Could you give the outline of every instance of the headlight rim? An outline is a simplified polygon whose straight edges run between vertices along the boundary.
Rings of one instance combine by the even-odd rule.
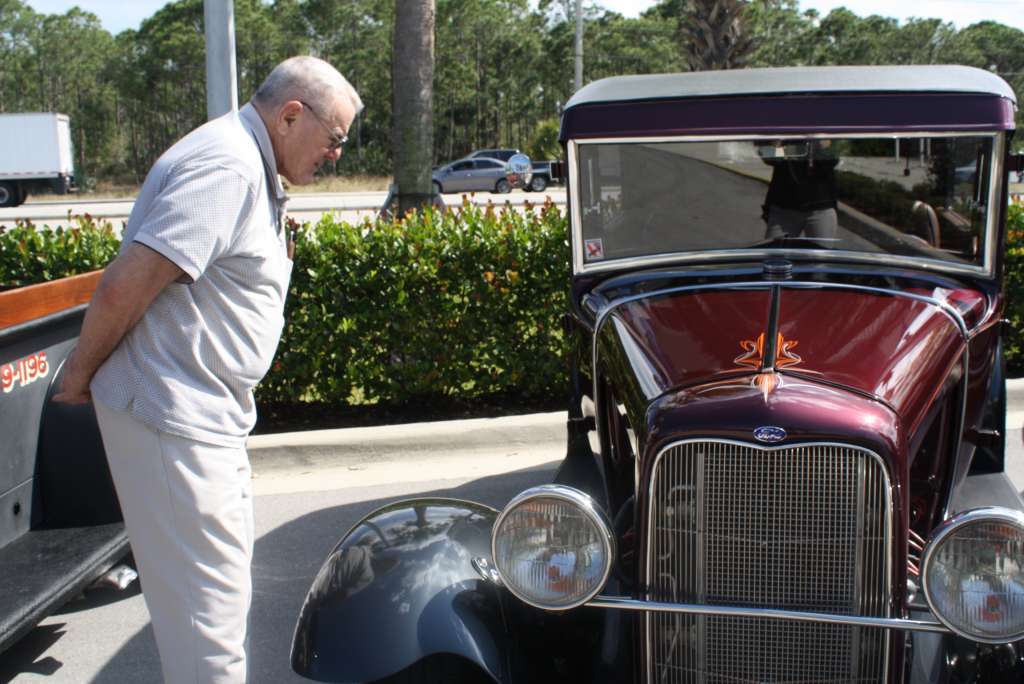
[[[937,610],[931,594],[930,584],[928,579],[930,564],[935,552],[948,537],[964,527],[981,522],[1000,522],[1015,525],[1024,533],[1024,512],[1004,507],[993,506],[972,509],[960,512],[940,524],[929,538],[922,555],[920,579],[924,596],[932,615],[954,634],[974,642],[995,645],[1010,643],[1024,639],[1024,629],[1006,638],[995,638],[969,633],[954,624]]]
[[[490,549],[491,553],[491,561],[504,587],[521,601],[533,607],[550,612],[561,612],[577,608],[584,605],[600,592],[606,584],[616,559],[617,549],[610,520],[605,512],[588,494],[570,486],[554,484],[545,484],[526,489],[511,499],[498,516],[492,528]],[[498,531],[506,517],[518,506],[534,498],[556,498],[576,505],[595,525],[600,533],[607,550],[607,559],[599,579],[592,592],[573,602],[556,606],[540,603],[525,595],[510,582],[497,562],[497,548]]]

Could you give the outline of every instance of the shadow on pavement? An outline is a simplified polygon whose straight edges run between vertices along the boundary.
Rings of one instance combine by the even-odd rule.
[[[109,587],[91,589],[66,604],[59,610],[52,614],[56,616],[73,614],[79,612],[111,604],[141,594],[141,589],[138,581],[133,581],[124,591]]]
[[[25,673],[44,675],[52,675],[64,665],[61,661],[49,656],[40,657],[45,652],[64,635],[64,623],[59,623],[36,627],[19,641],[16,655],[8,660],[0,661],[0,682],[11,682],[15,676]]]

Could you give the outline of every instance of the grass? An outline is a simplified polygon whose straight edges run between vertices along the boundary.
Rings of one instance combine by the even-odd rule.
[[[139,186],[132,184],[126,184],[110,182],[99,182],[94,190],[87,192],[81,191],[67,195],[30,193],[28,201],[44,201],[73,202],[77,200],[116,199],[127,199],[134,198],[137,194]]]
[[[314,183],[302,186],[289,186],[286,182],[286,188],[290,194],[387,191],[392,178],[388,176],[355,175],[351,176],[326,176],[318,178]],[[55,201],[72,202],[84,200],[117,199],[132,199],[138,194],[139,185],[119,183],[108,181],[99,181],[93,190],[86,192],[78,192],[72,195],[38,194],[30,195],[30,201]]]
[[[355,176],[327,176],[319,178],[312,184],[303,186],[286,186],[290,194],[313,193],[369,192],[376,191],[387,191],[392,180],[390,176],[380,176],[359,175]]]

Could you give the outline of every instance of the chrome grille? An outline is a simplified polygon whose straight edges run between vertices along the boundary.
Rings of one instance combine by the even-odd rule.
[[[647,576],[650,600],[888,617],[890,521],[889,483],[885,468],[876,455],[858,448],[827,443],[770,449],[726,441],[694,441],[675,445],[660,453],[651,487]],[[758,618],[647,613],[649,681],[662,683],[878,682],[885,677],[888,645],[885,629]]]

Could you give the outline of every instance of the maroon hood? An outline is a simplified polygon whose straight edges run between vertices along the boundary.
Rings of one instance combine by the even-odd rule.
[[[605,326],[612,327],[649,400],[665,392],[749,375],[767,398],[782,378],[791,377],[837,385],[876,398],[891,407],[913,431],[944,377],[960,359],[965,342],[954,319],[937,305],[912,298],[857,290],[778,288],[777,320],[772,328],[773,292],[767,285],[764,289],[729,290],[671,294],[641,299],[619,306]],[[769,342],[772,329],[776,336],[774,346]]]

